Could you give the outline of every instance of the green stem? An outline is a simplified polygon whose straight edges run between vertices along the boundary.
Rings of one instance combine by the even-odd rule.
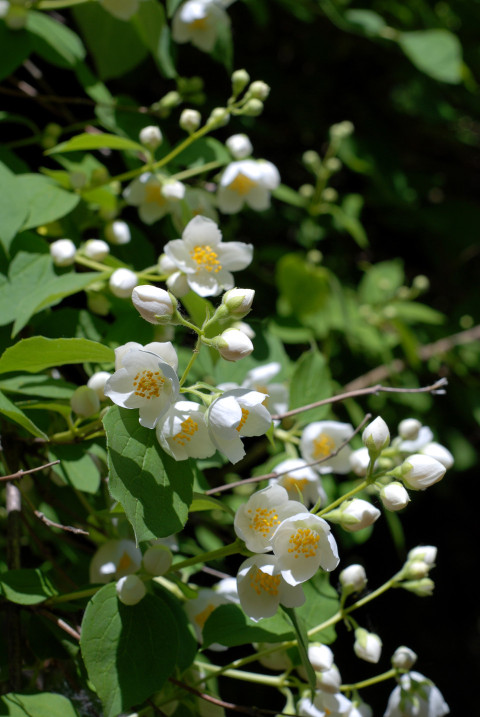
[[[115,270],[114,268],[105,266],[105,265],[90,259],[81,255],[78,252],[75,257],[75,262],[84,266],[95,270],[104,273],[108,272],[111,273]]]
[[[244,542],[238,539],[230,544],[218,549],[200,554],[200,555],[189,558],[172,565],[170,572],[174,572],[193,565],[219,559],[236,553],[240,553],[244,548]]]
[[[398,673],[397,670],[392,668],[386,672],[380,674],[375,677],[370,678],[353,684],[341,685],[340,690],[344,692],[348,692],[361,689],[381,682],[395,677]]]
[[[342,613],[347,614],[363,606],[371,601],[385,592],[389,589],[395,587],[398,581],[401,574],[397,573],[390,579],[374,591],[347,608]]]
[[[67,602],[75,601],[87,597],[89,597],[97,593],[103,586],[98,586],[70,593],[67,593],[62,595],[54,596],[46,600],[42,605],[45,606]]]
[[[201,338],[199,334],[194,350],[182,376],[179,383],[180,387],[182,387],[191,369],[199,354],[201,342]]]
[[[282,687],[286,685],[284,677],[282,675],[278,676],[273,676],[232,669],[223,670],[217,666],[205,663],[196,660],[194,663],[196,667],[206,672],[210,671],[212,674],[202,679],[202,682],[213,677],[216,677],[221,670],[224,676],[244,681],[278,687]]]
[[[329,512],[335,508],[346,500],[355,495],[359,492],[363,490],[369,485],[369,481],[363,480],[357,487],[353,489],[341,496],[324,509],[317,513],[318,516],[321,516]]]
[[[224,161],[213,161],[203,165],[199,167],[194,167],[175,174],[169,178],[179,181],[216,169],[225,166],[226,162]]]

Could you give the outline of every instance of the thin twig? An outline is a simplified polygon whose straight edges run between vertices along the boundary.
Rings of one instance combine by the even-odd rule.
[[[133,107],[129,105],[124,105],[105,102],[97,102],[88,98],[78,97],[60,97],[55,95],[41,94],[35,90],[35,95],[30,92],[1,87],[0,93],[7,95],[25,99],[33,99],[40,102],[47,102],[59,104],[69,104],[84,105],[92,107],[98,106],[119,111],[133,112],[155,116],[159,113],[146,107]]]
[[[32,511],[34,515],[46,525],[49,527],[57,528],[62,530],[76,534],[85,535],[89,536],[89,533],[81,528],[77,528],[72,526],[67,526],[53,521],[49,519],[40,511],[35,508],[33,504],[25,493],[23,493],[23,497]]]
[[[5,476],[0,476],[0,481],[16,480],[21,478],[25,475],[29,474],[46,469],[52,466],[60,463],[60,460],[56,460],[45,464],[41,466],[26,470],[20,470],[13,474]]]
[[[336,456],[351,440],[357,433],[359,433],[372,416],[372,414],[366,414],[363,420],[356,428],[348,439],[341,443],[335,451],[313,462],[303,464],[297,467],[278,472],[273,472],[227,484],[205,491],[206,495],[214,494],[247,484],[256,483],[267,479],[280,477],[286,474],[292,473],[298,470],[318,465],[327,461]]]
[[[76,640],[79,641],[81,637],[80,633],[63,620],[64,619],[59,618],[52,613],[44,609],[39,609],[37,612],[45,617],[45,618],[54,623],[61,629]]]
[[[445,393],[444,387],[447,385],[447,378],[441,378],[430,386],[417,388],[406,388],[386,387],[380,384],[361,389],[350,391],[297,408],[280,414],[272,415],[272,419],[283,419],[320,406],[339,402],[360,396],[376,394],[384,392],[389,393],[427,393],[440,394]]]

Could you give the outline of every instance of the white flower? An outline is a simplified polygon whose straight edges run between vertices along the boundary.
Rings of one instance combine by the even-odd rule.
[[[428,426],[421,426],[415,439],[407,440],[403,440],[400,442],[398,447],[401,452],[410,453],[415,453],[419,451],[433,439],[433,434],[431,430]]]
[[[164,248],[165,253],[178,270],[185,274],[190,288],[201,296],[218,296],[222,290],[233,288],[234,282],[231,271],[238,271],[247,267],[251,262],[253,254],[253,245],[237,242],[222,243],[222,235],[217,225],[211,220],[203,216],[196,216],[187,225],[181,238],[168,242]]]
[[[334,663],[330,668],[321,672],[317,673],[317,685],[323,692],[333,694],[338,693],[342,681],[340,672]]]
[[[326,645],[318,643],[313,643],[308,646],[308,658],[315,672],[324,672],[332,668],[334,658],[332,650]]]
[[[379,416],[365,428],[362,435],[362,441],[372,455],[376,456],[385,448],[390,444],[390,433],[387,425],[383,419]]]
[[[366,476],[369,464],[370,464],[370,458],[368,448],[363,447],[352,452],[349,457],[349,461],[351,469],[355,474],[362,477]]]
[[[190,133],[194,132],[200,126],[201,120],[201,114],[196,110],[187,108],[183,110],[180,116],[179,123],[180,127],[186,131]]]
[[[95,583],[107,583],[112,579],[116,579],[135,572],[140,568],[142,557],[141,551],[136,546],[134,542],[130,540],[122,539],[124,540],[110,540],[104,543],[96,552],[90,564],[90,582]]]
[[[349,424],[333,421],[321,421],[308,424],[301,435],[300,452],[307,463],[312,463],[330,455],[340,445],[351,437],[354,431],[353,427]],[[351,448],[347,444],[337,455],[313,467],[320,473],[337,473],[344,474],[349,472],[350,466],[349,458],[351,453]]]
[[[437,460],[426,455],[418,454],[413,454],[408,457],[401,466],[402,478],[409,488],[416,490],[424,490],[433,484],[441,480],[446,472],[445,466]]]
[[[380,497],[385,508],[391,511],[397,511],[406,507],[410,501],[409,494],[401,483],[395,481],[383,487],[380,492]]]
[[[165,416],[157,422],[156,433],[159,442],[165,452],[177,460],[184,460],[190,458],[205,458],[213,455],[216,449],[209,436],[205,418],[206,409],[201,405],[191,401],[178,401],[173,405]]]
[[[438,688],[429,680],[420,673],[414,671],[401,676],[399,683],[390,696],[384,717],[443,717],[451,712]]]
[[[262,393],[240,389],[233,389],[226,392],[212,403],[208,410],[207,422],[211,439],[217,449],[225,455],[233,463],[237,462],[246,454],[240,437],[260,436],[267,432],[271,424],[271,418],[269,412],[262,404],[265,397]]]
[[[214,591],[221,595],[229,602],[235,604],[241,604],[238,596],[237,583],[236,578],[231,577],[227,577],[222,579],[217,583],[213,587]]]
[[[278,565],[285,580],[293,586],[310,579],[320,567],[327,571],[332,571],[337,567],[339,560],[337,545],[326,520],[307,512],[301,512],[283,520],[273,534],[272,541],[273,550],[278,559]]]
[[[172,554],[170,550],[167,546],[159,544],[155,544],[148,547],[143,557],[143,568],[149,573],[154,576],[159,576],[163,575],[169,571],[172,563]]]
[[[144,146],[153,151],[159,147],[163,140],[162,132],[158,126],[146,126],[140,131],[139,136],[140,141]]]
[[[417,660],[417,656],[415,652],[409,648],[405,646],[399,646],[395,651],[392,657],[392,664],[395,668],[404,670],[408,670],[414,665]]]
[[[150,225],[169,213],[172,209],[172,204],[182,199],[185,193],[185,185],[179,182],[165,180],[160,178],[154,174],[147,172],[134,179],[124,192],[124,197],[127,203],[133,206],[137,206],[140,219],[145,223]]]
[[[268,209],[270,205],[270,193],[280,185],[280,176],[277,168],[271,162],[264,160],[245,159],[231,163],[225,169],[221,177],[217,197],[217,203],[220,210],[224,213],[230,214],[240,211],[244,204],[255,210],[260,211]]]
[[[188,0],[177,10],[172,22],[172,36],[175,42],[182,43],[190,42],[199,49],[209,53],[213,48],[222,27],[228,27],[230,20],[222,5],[227,3],[216,2],[212,0]]]
[[[88,417],[92,416],[98,412],[100,407],[100,400],[98,394],[91,388],[86,385],[80,386],[76,389],[71,397],[70,402],[71,407],[74,412],[83,417]]]
[[[131,296],[133,290],[138,283],[138,277],[134,272],[126,268],[119,268],[114,271],[110,277],[109,282],[109,286],[112,293],[119,298],[127,298]]]
[[[116,589],[117,597],[122,603],[128,606],[133,606],[142,600],[146,593],[146,589],[142,580],[136,575],[128,575],[117,580]]]
[[[176,372],[178,368],[178,358],[175,350],[171,342],[153,342],[149,343],[144,346],[137,342],[129,342],[116,348],[115,349],[115,370],[118,370],[123,367],[123,359],[131,350],[143,350],[155,354],[172,367]]]
[[[373,633],[369,632],[363,628],[357,628],[355,631],[355,635],[354,652],[359,658],[372,663],[377,663],[380,659],[382,647],[382,642],[379,636]]]
[[[283,519],[304,510],[304,506],[299,502],[289,500],[287,491],[281,486],[273,485],[256,492],[251,496],[247,502],[239,507],[236,513],[234,521],[234,528],[236,533],[245,543],[248,550],[257,553],[267,552],[272,550],[271,538]]]
[[[443,464],[446,469],[448,469],[452,467],[454,463],[454,457],[448,449],[442,445],[436,442],[431,442],[426,444],[420,451],[421,454],[429,456],[436,459],[438,461]]]
[[[87,383],[87,386],[95,391],[101,401],[105,400],[104,390],[106,382],[112,374],[108,372],[104,371],[100,371],[93,374],[89,379]]]
[[[286,411],[288,407],[289,393],[287,387],[280,383],[271,383],[271,379],[279,373],[281,369],[280,363],[276,362],[270,362],[270,363],[258,366],[248,371],[242,384],[241,388],[251,389],[265,394],[265,398],[263,405],[268,409],[271,414],[280,414]],[[245,332],[243,328],[241,330]]]
[[[86,242],[84,249],[85,256],[96,261],[101,261],[108,255],[110,250],[108,244],[104,241],[100,239],[91,239]]]
[[[219,351],[220,355],[225,359],[233,362],[244,358],[252,353],[254,347],[250,339],[240,330],[233,328],[229,328],[213,339],[215,348]]]
[[[129,20],[138,11],[139,5],[139,0],[99,0],[102,7],[118,19],[125,21]]]
[[[400,437],[404,440],[416,440],[418,436],[420,430],[422,426],[421,422],[417,419],[413,418],[408,418],[401,421],[398,426],[398,433]]]
[[[284,488],[287,492],[291,500],[300,500],[306,505],[316,505],[320,500],[322,504],[326,499],[326,494],[323,488],[319,474],[306,464],[305,460],[299,459],[288,459],[276,465],[272,470],[273,473],[279,474],[278,478],[273,478],[269,480],[270,485],[276,484]]]
[[[73,264],[75,260],[76,248],[74,243],[69,239],[60,239],[50,243],[50,253],[53,261],[56,266],[65,267]]]
[[[226,145],[232,155],[236,160],[240,160],[252,154],[253,148],[250,140],[246,134],[236,134],[229,137],[226,141]]]
[[[367,578],[365,570],[363,566],[359,564],[352,564],[340,572],[339,579],[342,587],[350,593],[353,592],[360,592],[365,589],[367,582]]]
[[[151,285],[141,285],[135,287],[132,292],[132,302],[135,307],[143,318],[151,324],[167,323],[172,317],[174,309],[171,296],[164,290],[158,287]]]
[[[350,700],[340,693],[334,694],[330,694],[321,690],[317,690],[313,702],[308,697],[304,697],[299,700],[296,710],[297,714],[303,717],[349,717],[353,706]]]
[[[129,243],[131,240],[131,233],[128,224],[122,220],[116,220],[106,225],[105,230],[105,237],[111,244],[118,245],[123,245]]]
[[[157,422],[168,410],[175,401],[179,393],[179,380],[172,366],[157,355],[146,350],[130,349],[122,358],[122,368],[116,371],[107,382],[105,388],[105,395],[118,405],[130,409],[139,408],[139,418],[140,424],[148,428],[154,428]]]
[[[369,502],[361,499],[354,498],[353,500],[344,502],[340,509],[340,524],[347,532],[355,532],[371,525],[377,520],[380,515],[380,511]]]
[[[275,557],[271,555],[255,555],[243,562],[238,571],[237,580],[238,593],[243,610],[252,620],[257,621],[263,618],[272,617],[276,612],[280,603],[286,607],[299,607],[306,601],[301,585],[294,586],[287,583],[282,576]]]

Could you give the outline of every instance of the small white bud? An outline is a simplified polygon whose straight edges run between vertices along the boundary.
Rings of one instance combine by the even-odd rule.
[[[390,435],[388,427],[384,420],[379,416],[364,429],[362,436],[362,441],[369,451],[370,455],[377,457],[381,452],[385,448],[390,444]]]
[[[182,182],[174,180],[175,181],[166,181],[162,186],[161,192],[164,197],[171,200],[180,200],[184,198],[186,189],[185,185]]]
[[[193,133],[197,130],[201,123],[201,114],[196,110],[187,108],[183,110],[180,116],[179,123],[180,127],[184,130],[189,133]]]
[[[359,564],[352,564],[340,572],[339,579],[342,587],[350,593],[354,592],[358,593],[364,590],[367,584],[367,578],[365,570],[363,566]]]
[[[229,137],[226,141],[226,145],[234,158],[238,160],[242,159],[251,155],[253,151],[253,147],[250,140],[246,134],[236,134]]]
[[[251,310],[254,297],[255,291],[251,289],[242,289],[234,288],[225,293],[222,298],[222,304],[227,308],[230,315],[239,319],[245,317]]]
[[[139,138],[142,145],[143,145],[151,151],[155,151],[159,147],[163,140],[163,136],[161,130],[156,126],[147,126],[142,129],[139,134]]]
[[[169,571],[172,563],[172,554],[168,547],[164,545],[157,544],[149,547],[146,551],[143,557],[143,565],[146,571],[152,575],[157,576],[163,575]]]
[[[399,646],[395,651],[392,657],[392,664],[394,668],[405,670],[410,670],[413,666],[417,660],[417,655],[414,651],[409,648],[405,646]]]
[[[116,220],[106,225],[105,230],[105,237],[111,244],[118,245],[128,244],[131,240],[131,234],[127,223],[121,220]]]
[[[60,239],[53,242],[50,246],[50,252],[53,262],[56,266],[63,267],[68,266],[73,264],[75,260],[76,248],[74,243],[69,239]]]
[[[382,641],[378,635],[369,632],[363,628],[357,628],[355,631],[355,635],[354,652],[359,658],[371,663],[377,663],[380,659],[382,647]]]
[[[264,105],[262,101],[256,98],[250,98],[245,104],[243,108],[243,113],[247,116],[251,116],[255,117],[260,115],[263,111]]]
[[[408,552],[407,560],[410,561],[418,560],[422,560],[427,563],[430,567],[434,567],[437,554],[437,547],[435,546],[425,545],[427,546],[417,546]]]
[[[380,511],[369,502],[364,500],[356,498],[345,502],[340,509],[340,524],[347,532],[355,532],[371,525],[377,520],[380,515]]]
[[[233,93],[235,97],[243,91],[250,81],[250,76],[245,69],[240,69],[233,72],[231,78]]]
[[[380,492],[380,497],[385,508],[391,511],[397,511],[406,507],[410,501],[408,493],[402,484],[396,481],[395,481],[383,487]]]
[[[112,374],[106,371],[100,371],[93,374],[89,379],[86,385],[95,392],[100,400],[101,401],[106,400],[104,389],[106,382]]]
[[[341,684],[341,676],[337,667],[334,663],[329,670],[316,672],[317,680],[317,684],[320,689],[327,693],[334,694],[339,691]]]
[[[358,476],[362,477],[366,476],[366,475],[370,461],[370,458],[367,447],[363,447],[352,452],[349,457],[350,466],[353,472]]]
[[[250,325],[245,322],[241,321],[236,321],[232,324],[231,328],[235,328],[243,332],[246,336],[252,340],[255,338],[256,334],[254,330],[252,329]]]
[[[326,645],[318,643],[313,643],[308,646],[308,658],[315,672],[324,672],[332,668],[334,657],[332,650]]]
[[[116,584],[116,590],[118,599],[124,604],[128,606],[133,606],[142,600],[146,593],[146,589],[144,583],[137,575],[132,574],[123,577],[118,580]]]
[[[256,99],[263,101],[267,98],[270,92],[270,86],[266,83],[262,81],[255,81],[251,83],[248,91],[250,96]]]
[[[131,296],[133,289],[138,285],[138,277],[134,272],[126,268],[121,268],[114,271],[111,276],[109,282],[109,286],[112,293],[119,298],[127,298]]]
[[[414,580],[400,583],[400,587],[401,587],[411,592],[420,597],[427,597],[432,595],[434,590],[435,585],[433,581],[429,578],[423,578],[419,580]]]
[[[330,133],[332,138],[339,139],[344,139],[348,137],[352,134],[354,130],[354,124],[350,121],[346,120],[339,123],[335,124],[330,127]]]
[[[108,255],[110,251],[109,246],[105,241],[98,239],[91,239],[86,242],[84,249],[84,254],[89,258],[96,261],[101,261]]]
[[[131,296],[133,304],[142,317],[151,324],[158,324],[169,323],[172,317],[175,308],[169,293],[163,289],[152,285],[141,285],[134,288]]]
[[[400,468],[403,480],[412,490],[424,490],[433,484],[441,480],[446,472],[445,466],[437,460],[426,455],[418,454],[413,454],[406,459]]]
[[[89,417],[96,414],[100,408],[100,399],[96,392],[91,388],[86,385],[77,388],[74,392],[70,400],[70,404],[73,411],[77,414],[83,417]]]
[[[226,111],[226,108],[218,107],[213,109],[208,119],[207,124],[215,123],[218,126],[224,126],[229,123],[230,117],[230,113]]]
[[[421,453],[431,457],[442,463],[447,470],[452,467],[454,463],[454,457],[448,449],[442,445],[436,442],[430,442],[421,449]]]
[[[419,432],[422,425],[420,421],[414,418],[408,418],[401,421],[398,426],[398,433],[401,438],[405,440],[416,440]]]
[[[169,276],[166,280],[166,284],[168,288],[175,297],[180,298],[186,295],[190,291],[190,287],[187,280],[187,276],[180,271],[176,271]]]
[[[430,566],[426,562],[422,560],[413,560],[408,562],[406,567],[405,576],[408,579],[412,580],[416,580],[424,578],[428,576],[430,570]]]
[[[214,339],[214,344],[222,357],[229,361],[237,361],[249,355],[253,350],[253,345],[250,339],[240,330],[231,328],[226,330]]]

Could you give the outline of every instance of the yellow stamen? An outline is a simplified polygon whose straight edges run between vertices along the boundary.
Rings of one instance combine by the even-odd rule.
[[[209,604],[197,615],[196,615],[194,619],[195,621],[202,630],[208,618],[215,608],[214,604]]]
[[[218,254],[208,245],[199,245],[194,248],[189,254],[196,263],[198,267],[197,271],[202,270],[209,272],[217,273],[223,268],[218,260]]]
[[[207,18],[205,17],[203,18],[199,18],[190,23],[189,22],[189,27],[196,30],[205,30],[206,28]]]
[[[131,558],[127,553],[128,552],[124,552],[119,561],[117,566],[117,570],[122,571],[127,570],[133,563],[132,559]]]
[[[315,461],[325,457],[329,455],[334,451],[335,447],[335,442],[329,435],[321,432],[313,442],[314,449],[312,454]]]
[[[297,558],[301,556],[305,558],[313,557],[316,555],[318,544],[320,537],[317,533],[309,528],[298,528],[296,532],[291,535],[289,543],[293,546],[287,550],[290,553],[294,553],[294,557]]]
[[[250,584],[257,594],[259,595],[264,592],[274,596],[278,595],[278,590],[281,579],[281,575],[269,575],[256,567],[251,573]]]
[[[230,184],[228,188],[236,192],[241,196],[244,196],[250,192],[258,183],[243,174],[240,172]]]
[[[246,409],[242,407],[241,409],[242,415],[242,417],[239,424],[236,428],[237,431],[240,432],[246,422],[249,415],[249,411]]]
[[[281,522],[277,512],[273,509],[269,510],[264,508],[257,508],[254,515],[250,517],[250,528],[255,531],[261,533],[263,537],[267,537],[277,525]],[[253,510],[249,509],[247,513],[251,514]]]
[[[181,423],[181,431],[172,437],[179,445],[184,446],[185,442],[189,442],[194,434],[198,431],[198,423],[194,421],[191,417],[189,417]]]
[[[298,479],[288,474],[283,477],[282,482],[283,487],[288,491],[291,491],[297,488],[302,492],[304,487],[308,483],[308,479]]]
[[[145,199],[147,203],[154,203],[162,207],[167,202],[166,198],[162,195],[162,189],[161,185],[154,183],[145,185]]]
[[[160,371],[144,370],[137,373],[133,381],[134,394],[138,396],[149,400],[153,398],[158,398],[163,388],[165,381]]]

